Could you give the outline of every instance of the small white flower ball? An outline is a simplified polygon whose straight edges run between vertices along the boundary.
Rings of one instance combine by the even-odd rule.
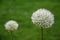
[[[18,29],[18,23],[15,21],[13,20],[9,20],[11,21],[6,22],[5,27],[5,29],[9,31],[13,31]]]
[[[39,26],[40,27],[46,28],[51,27],[54,22],[54,16],[49,10],[45,9],[39,9],[33,13],[31,17],[33,23]]]

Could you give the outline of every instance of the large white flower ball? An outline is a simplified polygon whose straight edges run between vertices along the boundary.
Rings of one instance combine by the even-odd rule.
[[[18,23],[15,21],[13,20],[9,20],[11,21],[6,22],[5,27],[5,29],[9,31],[13,31],[18,29]]]
[[[45,9],[38,9],[37,11],[33,12],[32,17],[31,15],[32,22],[40,27],[46,28],[51,27],[54,22],[54,16],[49,10]]]

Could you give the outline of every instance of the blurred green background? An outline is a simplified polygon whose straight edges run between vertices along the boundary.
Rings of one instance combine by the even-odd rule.
[[[51,28],[45,29],[44,30],[44,40],[60,40],[60,0],[0,0],[0,40],[11,40],[11,36],[10,31],[9,33],[6,29],[5,31],[4,25],[7,21],[11,20],[15,20],[16,21],[19,23],[19,27],[18,30],[13,32],[13,36],[14,40],[41,40],[41,29],[37,26],[33,24],[31,20],[31,16],[33,12],[40,8],[44,8],[49,10],[54,14],[55,18],[55,22]]]

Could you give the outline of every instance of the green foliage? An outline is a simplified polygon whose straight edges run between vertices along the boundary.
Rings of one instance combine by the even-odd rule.
[[[10,20],[14,20],[18,22],[19,23],[19,27],[17,31],[13,32],[13,36],[14,40],[40,40],[41,35],[40,37],[41,34],[41,32],[40,28],[33,24],[31,20],[31,16],[33,12],[40,8],[45,8],[51,11],[55,16],[55,21],[54,25],[50,28],[46,29],[44,29],[44,40],[60,40],[60,2],[59,4],[60,0],[0,0],[0,40],[10,40],[11,39],[11,35],[10,32],[6,31],[4,27],[5,22],[9,21]]]

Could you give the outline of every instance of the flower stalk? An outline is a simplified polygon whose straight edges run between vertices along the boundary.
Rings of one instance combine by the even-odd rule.
[[[13,40],[13,32],[11,30],[10,34],[11,32],[11,40]]]
[[[41,40],[43,40],[43,35],[44,37],[43,32],[43,27],[41,27]]]

